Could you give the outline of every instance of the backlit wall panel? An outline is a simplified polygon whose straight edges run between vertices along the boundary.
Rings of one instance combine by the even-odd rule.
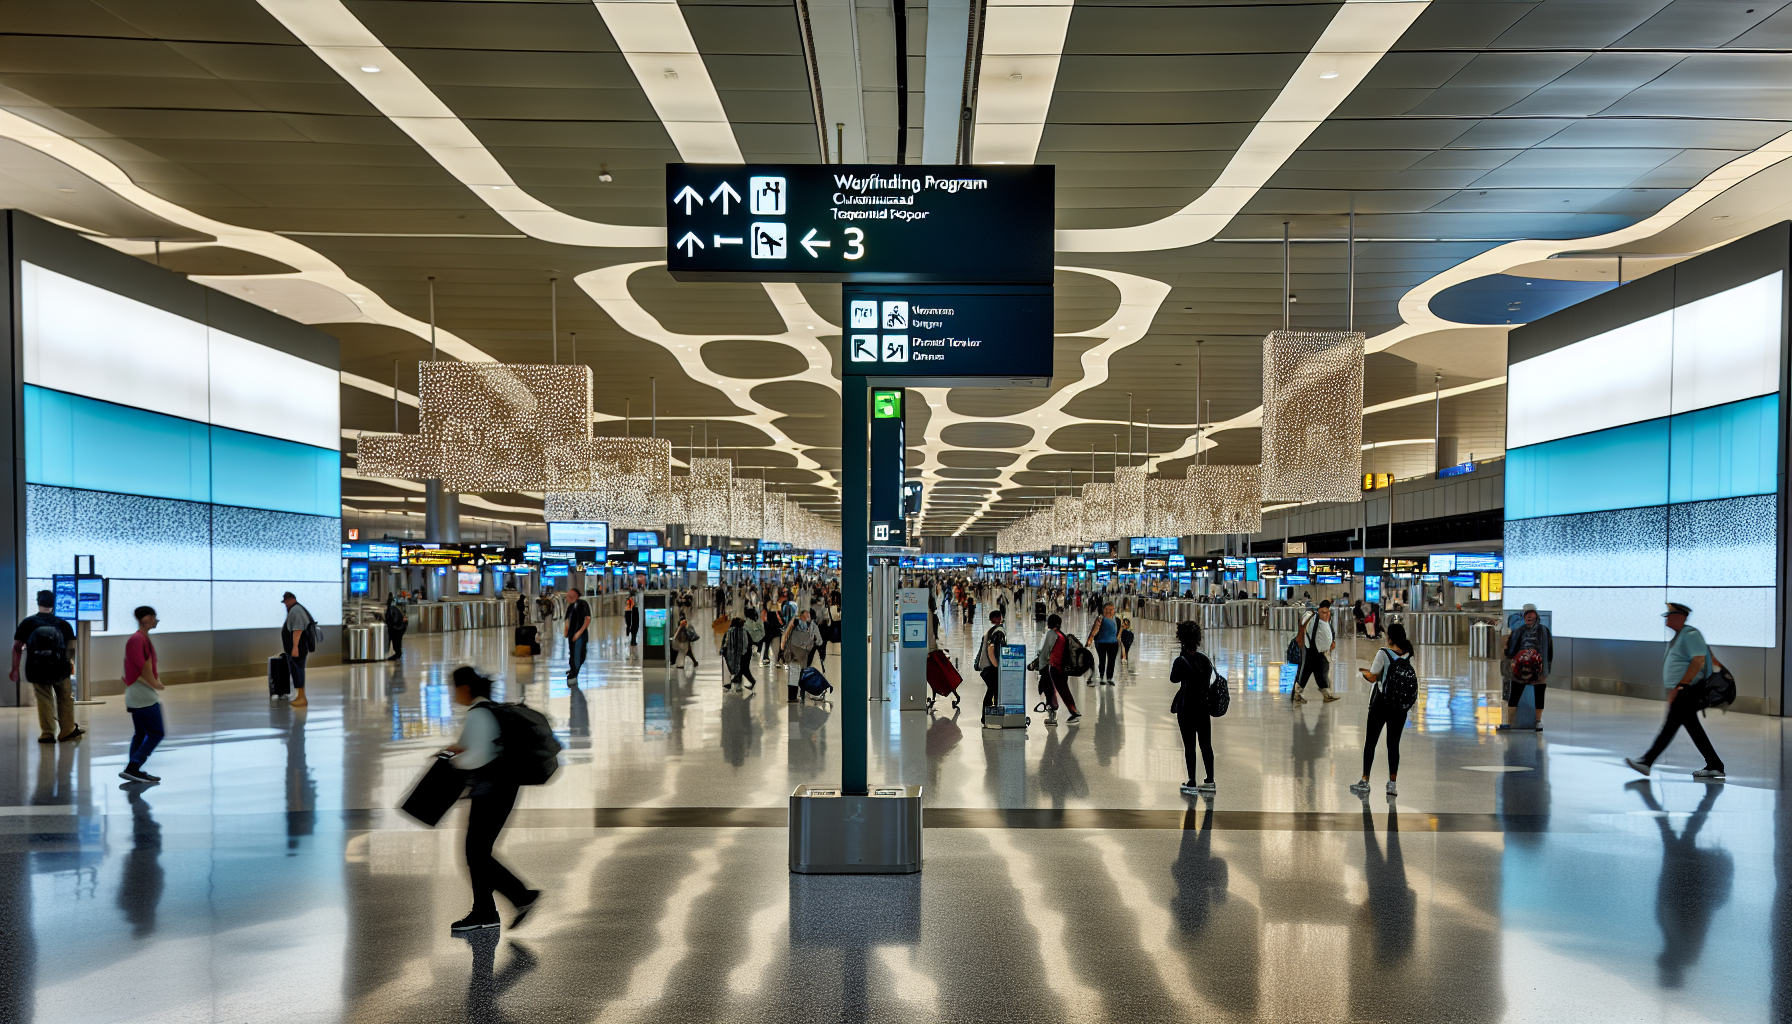
[[[1516,362],[1509,367],[1505,546],[1507,607],[1531,603],[1553,612],[1555,632],[1565,637],[1657,642],[1668,636],[1659,618],[1665,601],[1680,601],[1694,608],[1693,620],[1712,642],[1740,646],[1775,647],[1778,590],[1779,384],[1784,274],[1776,271]],[[1633,304],[1662,299],[1678,279],[1669,274],[1632,298]],[[1623,308],[1611,305],[1554,329],[1558,333]]]
[[[99,572],[110,579],[111,634],[132,631],[131,610],[142,603],[156,607],[166,632],[267,628],[271,647],[283,614],[279,596],[291,589],[326,626],[341,623],[339,385],[336,370],[25,262],[21,310],[25,327],[24,446],[26,467],[26,573],[30,590],[48,586],[51,574],[71,571],[74,555],[94,555]]]

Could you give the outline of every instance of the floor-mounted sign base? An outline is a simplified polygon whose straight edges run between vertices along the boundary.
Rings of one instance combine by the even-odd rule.
[[[903,874],[920,872],[922,864],[921,786],[870,786],[868,795],[844,795],[838,787],[798,786],[790,799],[790,871],[807,874]]]

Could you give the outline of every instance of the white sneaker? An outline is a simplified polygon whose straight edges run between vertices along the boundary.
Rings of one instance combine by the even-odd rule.
[[[1391,797],[1397,795],[1397,788],[1395,780],[1390,779],[1386,786],[1386,794]]]
[[[1199,791],[1206,793],[1212,793],[1216,792],[1216,783],[1212,780],[1205,780],[1196,787]]]
[[[1184,784],[1180,786],[1180,792],[1184,795],[1193,796],[1199,794],[1199,787],[1195,785]]]
[[[1361,780],[1352,784],[1348,787],[1351,792],[1361,794],[1365,794],[1369,791],[1371,787],[1368,780]]]

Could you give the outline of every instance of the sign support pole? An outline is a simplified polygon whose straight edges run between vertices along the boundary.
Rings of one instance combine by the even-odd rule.
[[[872,627],[868,597],[869,575],[867,547],[869,531],[868,485],[869,385],[866,376],[847,375],[842,378],[841,519],[842,556],[841,567],[842,619],[853,631],[842,636],[840,692],[842,709],[842,793],[860,796],[868,792],[868,648]]]

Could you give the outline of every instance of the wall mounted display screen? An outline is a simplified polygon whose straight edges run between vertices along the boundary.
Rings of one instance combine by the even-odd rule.
[[[1130,539],[1129,546],[1129,551],[1131,555],[1164,554],[1177,553],[1180,549],[1178,538],[1174,537],[1139,537]]]
[[[77,554],[94,554],[120,607],[155,606],[164,633],[270,627],[282,592],[291,590],[322,625],[340,624],[342,603],[340,381],[337,370],[29,262],[19,264],[22,325],[27,587],[41,588]],[[136,627],[123,616],[103,633],[126,634]]]
[[[457,592],[463,595],[476,595],[482,592],[482,581],[480,572],[467,572],[463,571],[457,573]]]
[[[557,548],[598,549],[607,548],[609,540],[609,527],[607,522],[581,521],[548,522],[549,546]]]
[[[354,594],[367,594],[369,583],[369,567],[367,562],[363,560],[355,560],[350,562],[348,576],[350,592]]]
[[[1555,346],[1509,365],[1504,557],[1459,555],[1448,569],[1504,573],[1504,604],[1552,608],[1558,636],[1656,642],[1667,638],[1659,613],[1669,599],[1693,606],[1697,623],[1711,643],[1758,647],[1775,646],[1779,402],[1785,273],[1767,264],[1749,274],[1740,257],[1717,250],[1513,333],[1515,356],[1549,343]],[[1572,326],[1605,317],[1576,341]],[[1644,311],[1628,324],[1622,318],[1633,307]]]
[[[524,560],[531,563],[537,563],[541,562],[543,549],[541,543],[527,543],[525,546]]]
[[[629,531],[626,536],[626,547],[631,548],[650,548],[656,546],[660,543],[658,533],[653,531]]]
[[[370,562],[396,564],[400,562],[401,556],[401,549],[399,544],[395,543],[370,542],[367,546],[368,552],[368,558]]]
[[[649,563],[657,565],[664,564],[666,557],[665,549],[658,547],[654,547],[649,550]]]

